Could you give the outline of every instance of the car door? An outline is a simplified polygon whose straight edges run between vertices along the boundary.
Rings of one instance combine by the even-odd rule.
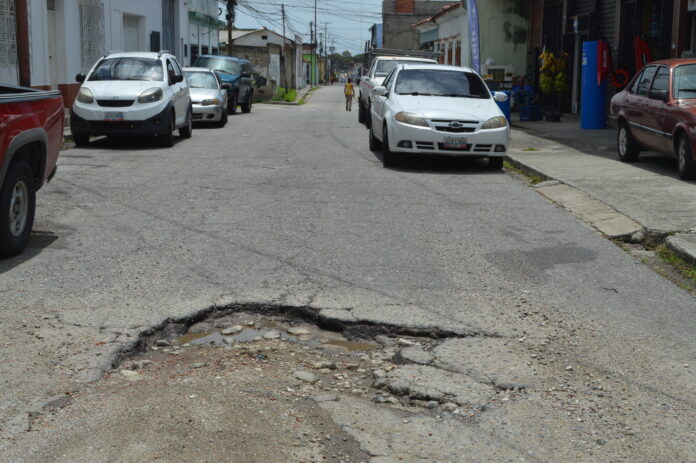
[[[634,93],[629,94],[627,98],[627,117],[631,130],[632,135],[643,145],[647,146],[652,142],[646,122],[646,114],[649,102],[648,93],[657,69],[657,66],[647,66],[636,81],[634,87]]]
[[[188,88],[185,83],[185,79],[179,82],[176,82],[175,76],[179,75],[183,76],[180,69],[171,58],[167,58],[167,72],[170,88],[172,92],[172,101],[175,112],[175,125],[178,126],[183,124],[187,115],[187,104],[188,96],[185,92]]]
[[[672,130],[666,130],[665,125],[669,111],[669,93],[670,71],[669,67],[665,66],[659,66],[655,74],[651,87],[649,91],[643,118],[644,118],[646,145],[652,149],[664,153],[669,154],[673,153],[671,146],[671,136]]]
[[[391,85],[396,72],[396,68],[386,77],[382,84],[387,90],[387,92],[384,96],[380,96],[373,93],[373,98],[371,106],[372,121],[371,122],[375,128],[379,128],[379,130],[375,129],[374,132],[376,136],[381,138],[382,133],[381,128],[383,126],[386,108],[386,104],[389,94],[389,88]]]

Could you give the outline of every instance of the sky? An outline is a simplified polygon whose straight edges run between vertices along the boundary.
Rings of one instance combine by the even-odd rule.
[[[333,41],[337,54],[347,50],[354,54],[358,54],[364,52],[364,43],[370,38],[369,27],[376,23],[381,23],[381,0],[316,0],[319,41],[326,25],[329,38],[328,43],[330,47]],[[310,43],[309,23],[314,20],[314,0],[238,0],[237,14],[235,21],[235,28],[249,28],[266,27],[282,34],[281,4],[285,4],[286,18],[286,36],[293,37],[295,33],[301,35],[304,42]],[[227,2],[221,2],[222,7]]]

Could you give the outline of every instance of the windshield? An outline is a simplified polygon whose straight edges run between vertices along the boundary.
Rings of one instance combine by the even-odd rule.
[[[441,96],[477,98],[486,99],[490,98],[490,92],[480,77],[474,73],[458,71],[427,69],[404,69],[398,75],[394,91],[398,94]]]
[[[184,75],[189,87],[194,88],[200,88],[217,89],[218,85],[216,77],[212,73],[208,72],[196,71],[184,71]]]
[[[163,81],[163,72],[162,63],[157,59],[127,57],[122,58],[111,58],[105,59],[98,63],[88,80],[93,81],[116,80],[160,81]]]
[[[219,58],[201,57],[196,60],[195,67],[202,67],[214,70],[218,70],[227,73],[235,75],[241,75],[240,64],[236,61]]]
[[[674,71],[673,93],[675,99],[696,99],[696,64],[686,65],[678,66]]]
[[[407,64],[420,63],[412,60],[381,60],[377,62],[375,72],[375,76],[384,76],[388,75],[390,71],[400,64]]]

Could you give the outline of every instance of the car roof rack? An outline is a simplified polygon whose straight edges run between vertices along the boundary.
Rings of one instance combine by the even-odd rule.
[[[161,50],[158,52],[158,56],[160,56],[160,57],[164,54],[170,54],[170,51],[168,50]]]

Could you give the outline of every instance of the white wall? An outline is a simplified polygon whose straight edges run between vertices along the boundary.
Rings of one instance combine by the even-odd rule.
[[[283,37],[270,31],[263,30],[247,34],[234,39],[234,45],[264,47],[269,43],[281,46],[283,45]],[[261,36],[267,36],[267,40],[263,40]]]

